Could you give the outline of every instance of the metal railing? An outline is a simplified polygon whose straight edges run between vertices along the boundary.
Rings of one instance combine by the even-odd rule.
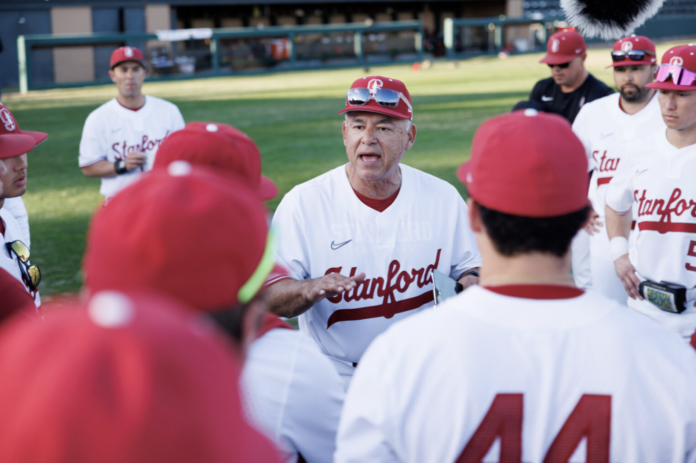
[[[522,53],[540,51],[545,48],[547,39],[557,28],[565,25],[563,18],[547,18],[541,19],[517,18],[509,19],[502,17],[463,19],[445,18],[444,23],[444,43],[446,51],[446,55],[449,59],[464,58],[508,51],[512,53]],[[519,45],[505,45],[506,39],[506,28],[511,27],[519,27],[530,26],[526,37],[517,37]],[[475,31],[470,34],[471,47],[467,47],[465,43],[468,38],[462,31],[467,32]],[[526,43],[526,47],[521,45]]]
[[[204,40],[203,50],[206,54],[207,69],[201,74],[148,76],[148,80],[168,80],[212,76],[243,74],[301,69],[359,66],[423,60],[423,24],[419,21],[395,21],[389,22],[291,26],[276,26],[261,28],[228,28],[212,29],[210,37]],[[108,81],[104,79],[91,81],[39,83],[34,82],[32,52],[38,49],[95,46],[138,46],[149,41],[161,41],[156,33],[94,33],[90,34],[69,35],[65,34],[19,36],[17,40],[20,90],[23,94],[29,90],[101,84]],[[269,64],[259,66],[253,69],[244,69],[236,66],[231,52],[224,54],[221,46],[234,41],[261,40],[283,39],[281,57]],[[318,36],[325,42],[333,37],[340,42],[341,47],[333,47],[343,51],[343,59],[333,61],[315,50],[313,59],[301,59],[310,55],[310,50],[303,54],[297,51],[303,47],[309,49],[306,43],[311,36],[316,41]],[[384,41],[387,35],[401,36],[409,32],[413,33],[398,43],[413,43],[409,53],[402,53],[403,57],[385,45],[370,48],[372,41]]]

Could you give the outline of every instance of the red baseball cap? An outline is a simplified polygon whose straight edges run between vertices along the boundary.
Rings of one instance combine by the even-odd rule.
[[[147,293],[100,292],[94,295],[89,302],[47,314],[44,321],[15,320],[4,327],[0,343],[0,461],[44,463],[201,462],[212,463],[278,461],[277,450],[246,422],[239,392],[240,360],[225,339],[212,326],[175,302]]]
[[[674,47],[666,51],[662,58],[661,65],[674,65],[696,74],[696,46],[691,44]],[[671,76],[664,82],[655,81],[645,86],[648,88],[679,91],[696,91],[696,80],[690,86],[682,85],[675,85]]]
[[[412,105],[410,95],[404,83],[396,79],[380,76],[368,76],[355,80],[350,89],[360,88],[369,90],[370,98],[365,105],[351,105],[346,97],[346,108],[337,113],[340,114],[351,111],[362,111],[383,114],[397,118],[410,120],[413,116]],[[375,99],[377,91],[381,89],[392,90],[401,94],[396,106],[392,108],[379,105]]]
[[[469,195],[478,203],[488,208],[511,215],[540,218],[560,216],[578,211],[588,205],[587,190],[587,160],[584,147],[572,130],[567,120],[557,115],[539,112],[533,109],[526,109],[495,117],[486,121],[478,128],[473,141],[470,161],[462,165],[457,172],[458,179],[467,185]]]
[[[148,175],[119,193],[96,213],[90,228],[84,265],[86,284],[91,291],[110,289],[123,290],[144,288],[155,290],[175,298],[198,310],[213,312],[229,309],[251,301],[274,266],[274,239],[268,228],[266,210],[254,191],[237,179],[220,175],[203,166],[194,166],[184,161],[177,161]]]
[[[159,148],[153,166],[153,170],[165,168],[172,162],[178,160],[183,160],[195,165],[201,165],[210,167],[222,174],[230,174],[249,184],[250,188],[258,192],[259,198],[264,201],[276,198],[278,191],[276,185],[269,179],[261,174],[262,167],[261,155],[256,144],[245,134],[230,125],[210,122],[190,122],[184,129],[173,133],[165,139]]]
[[[130,46],[125,46],[116,49],[112,53],[110,61],[110,69],[112,69],[119,64],[123,62],[130,61],[134,61],[140,63],[146,70],[147,66],[143,54],[138,48]]]
[[[620,51],[627,52],[634,50],[650,52],[645,54],[644,59],[639,61],[625,59],[622,61],[614,61],[609,67],[616,67],[634,65],[652,65],[656,63],[656,51],[654,43],[649,38],[642,36],[634,36],[625,37],[615,42],[612,51],[616,52]]]
[[[561,31],[553,34],[547,41],[547,54],[539,62],[553,65],[557,64],[561,64],[569,62],[579,55],[586,51],[586,44],[583,38],[579,33],[572,31]]]
[[[13,115],[8,108],[0,103],[0,159],[5,159],[15,157],[29,152],[48,137],[46,133],[22,130]]]

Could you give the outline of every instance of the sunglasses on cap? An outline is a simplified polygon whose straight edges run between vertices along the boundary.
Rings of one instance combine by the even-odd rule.
[[[411,104],[403,94],[394,90],[380,88],[374,92],[366,88],[353,88],[348,90],[346,94],[347,101],[350,106],[362,106],[367,104],[370,99],[374,99],[380,106],[388,108],[396,108],[401,100],[405,102],[410,112],[413,112]]]
[[[655,71],[655,77],[658,82],[666,82],[671,77],[672,82],[676,85],[685,86],[692,86],[696,80],[696,73],[693,72],[676,65],[668,64],[664,64],[657,67]]]
[[[643,61],[646,55],[655,56],[655,53],[645,50],[632,50],[628,51],[611,51],[612,62],[619,62],[627,60],[634,61]]]
[[[37,291],[41,278],[41,273],[39,268],[35,265],[29,265],[30,250],[21,240],[17,240],[10,243],[6,243],[6,247],[9,253],[14,252],[17,256],[20,269],[24,283],[28,286],[31,291]]]
[[[548,64],[549,68],[558,67],[561,69],[565,69],[568,68],[571,62],[565,62],[567,63],[555,64]]]

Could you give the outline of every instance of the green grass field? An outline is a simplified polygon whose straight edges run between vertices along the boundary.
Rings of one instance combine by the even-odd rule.
[[[213,121],[231,124],[244,131],[257,142],[263,157],[263,170],[280,188],[280,196],[269,204],[273,210],[284,194],[294,186],[345,162],[346,157],[341,138],[341,117],[335,113],[343,107],[345,91],[356,78],[366,75],[363,69],[287,73],[248,77],[231,77],[163,83],[146,83],[144,93],[173,101],[178,105],[186,121]],[[41,290],[43,295],[80,290],[81,282],[80,269],[89,219],[101,200],[98,180],[85,178],[77,166],[78,149],[84,121],[90,112],[116,94],[114,85],[3,95],[3,101],[13,112],[22,128],[49,132],[49,139],[29,154],[29,186],[24,198],[29,212],[32,237],[32,261],[41,267],[43,278]],[[405,163],[433,174],[453,184],[464,194],[464,188],[456,181],[455,168],[469,157],[470,145],[475,129],[487,118],[508,111],[518,101],[525,98],[536,81],[549,75],[548,67],[538,64],[540,53],[501,59],[494,57],[479,58],[460,62],[455,68],[446,62],[437,62],[429,69],[414,74],[408,65],[370,68],[370,74],[385,75],[403,80],[407,84],[414,103],[414,121],[418,129],[417,143],[404,157]],[[591,49],[586,66],[596,76],[613,86],[611,70],[604,69],[609,60],[608,49]],[[658,56],[674,44],[666,43],[658,46]]]

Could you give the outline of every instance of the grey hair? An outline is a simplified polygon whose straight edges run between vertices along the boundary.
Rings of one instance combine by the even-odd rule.
[[[405,131],[407,131],[411,128],[412,124],[412,120],[406,119],[402,119],[400,120],[404,121],[404,127]],[[344,114],[345,118],[345,122],[349,122],[349,120],[348,118],[349,112],[348,112]]]

